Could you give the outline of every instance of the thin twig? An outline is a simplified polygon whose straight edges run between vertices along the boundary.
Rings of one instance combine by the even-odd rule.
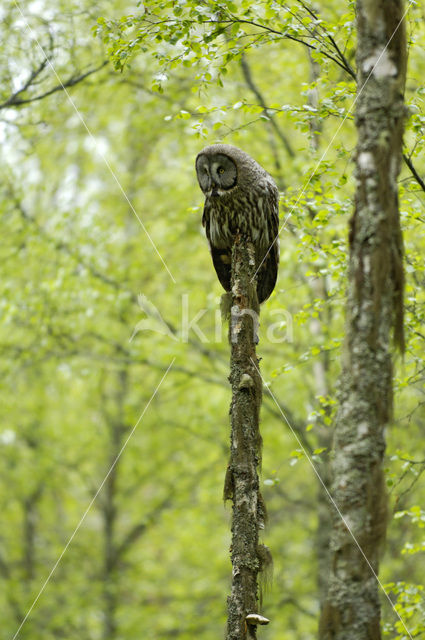
[[[256,84],[254,83],[249,65],[244,55],[241,56],[241,66],[246,83],[257,99],[265,114],[268,115],[270,126],[272,127],[283,144],[288,154],[292,159],[296,156],[289,141],[281,130],[273,117],[269,112],[267,106],[261,93]]]
[[[67,80],[38,95],[24,99],[19,99],[18,96],[28,89],[35,78],[41,72],[41,68],[31,74],[30,78],[21,89],[20,89],[11,96],[4,102],[0,104],[0,110],[13,106],[20,106],[41,100],[57,92],[76,85],[84,80],[84,79],[100,70],[108,64],[109,64],[109,60],[104,60],[100,65],[81,74],[72,76]],[[47,57],[45,63],[48,63]]]
[[[403,154],[403,160],[410,170],[414,178],[424,192],[425,192],[425,184],[424,180],[420,177],[409,156],[405,154]]]

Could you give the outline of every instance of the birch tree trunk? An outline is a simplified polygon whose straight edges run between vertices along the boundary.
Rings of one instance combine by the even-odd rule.
[[[266,548],[259,545],[259,530],[263,525],[265,516],[264,507],[260,493],[258,471],[261,461],[261,438],[259,428],[259,415],[262,393],[262,382],[258,367],[256,352],[259,313],[254,276],[255,272],[255,252],[252,243],[238,234],[235,239],[232,255],[232,303],[229,332],[231,348],[231,365],[230,380],[232,387],[232,397],[230,410],[231,424],[231,438],[230,459],[225,482],[224,499],[232,499],[232,543],[231,547],[232,575],[231,594],[228,599],[228,613],[227,640],[240,640],[256,638],[257,624],[264,624],[267,620],[258,615],[258,574],[262,567]]]
[[[403,97],[405,78],[406,51],[402,0],[356,0],[358,47],[357,51],[358,95],[356,106],[357,145],[355,211],[351,221],[346,341],[340,385],[340,403],[335,425],[333,497],[343,517],[335,512],[331,543],[330,573],[328,592],[320,623],[321,640],[376,640],[381,638],[379,588],[375,575],[379,570],[379,558],[386,532],[387,504],[382,463],[385,450],[384,431],[391,418],[393,397],[392,386],[391,334],[393,329],[396,343],[403,350],[403,290],[402,239],[399,220],[397,180],[402,156],[402,138],[405,109]]]
[[[317,560],[317,579],[320,607],[322,608],[327,592],[327,584],[329,561],[329,544],[332,525],[332,507],[322,484],[318,482],[317,499],[317,523],[316,538]],[[332,441],[331,429],[320,418],[314,428],[317,434],[317,446],[325,451],[322,455],[320,477],[325,487],[329,490],[331,485],[330,452]],[[313,373],[316,396],[327,397],[329,393],[329,353],[325,350],[313,361]],[[326,319],[321,312],[310,320],[310,331],[314,342],[321,344],[325,341],[326,332],[331,325],[331,305],[326,305]],[[326,301],[328,295],[326,275],[322,275],[320,268],[316,265],[309,264],[308,268],[315,271],[315,277],[307,280],[312,294],[312,303],[318,299]],[[316,156],[319,150],[322,131],[322,120],[317,116],[310,119],[310,146]],[[310,68],[310,82],[317,82],[320,76],[321,67],[311,54],[311,50],[307,49]],[[318,111],[320,100],[318,86],[309,90],[308,99],[311,106]],[[314,212],[310,211],[310,218],[314,219]]]

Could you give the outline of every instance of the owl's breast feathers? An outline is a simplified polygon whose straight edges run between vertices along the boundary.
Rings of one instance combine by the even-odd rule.
[[[238,231],[250,238],[256,250],[257,286],[258,298],[260,303],[269,297],[276,283],[279,258],[279,250],[278,235],[279,227],[278,210],[279,194],[277,188],[271,180],[260,180],[249,190],[235,189],[226,195],[206,198],[202,221],[205,228],[215,269],[220,282],[226,291],[230,291],[231,267],[231,252],[234,236]]]

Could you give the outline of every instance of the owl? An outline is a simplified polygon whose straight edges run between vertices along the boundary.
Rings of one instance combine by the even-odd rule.
[[[199,185],[206,197],[203,214],[202,223],[205,228],[214,266],[219,280],[226,291],[230,291],[231,271],[231,253],[235,235],[238,231],[251,240],[255,249],[257,276],[257,296],[260,304],[271,295],[276,283],[279,260],[279,244],[278,240],[279,224],[279,192],[271,176],[252,158],[245,152],[234,146],[226,144],[216,144],[204,148],[196,157],[196,169]]]

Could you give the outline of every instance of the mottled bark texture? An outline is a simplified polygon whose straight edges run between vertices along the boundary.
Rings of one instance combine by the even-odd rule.
[[[340,516],[335,512],[331,544],[331,555],[328,594],[321,618],[320,633],[321,640],[376,640],[381,637],[379,587],[371,569],[378,574],[380,553],[385,536],[387,504],[382,464],[385,449],[384,430],[392,416],[392,377],[391,334],[393,329],[396,343],[403,350],[403,290],[402,239],[399,220],[397,180],[401,162],[403,123],[405,112],[403,96],[405,79],[406,47],[403,20],[403,5],[401,0],[356,0],[358,39],[357,57],[358,79],[358,99],[356,105],[357,146],[355,211],[351,222],[346,340],[340,391],[340,403],[335,425],[333,497],[344,519],[371,565],[369,566]]]
[[[225,481],[224,498],[233,500],[232,513],[232,543],[231,547],[232,577],[231,594],[228,598],[228,613],[227,640],[242,640],[246,638],[256,638],[256,625],[246,621],[247,615],[258,613],[258,574],[261,569],[265,548],[259,545],[259,531],[265,521],[264,505],[260,495],[258,471],[261,461],[261,438],[259,430],[259,415],[262,391],[262,383],[258,368],[256,349],[259,310],[256,293],[255,272],[255,251],[252,243],[237,234],[232,252],[232,286],[231,295],[232,303],[229,330],[229,337],[231,348],[231,363],[230,380],[232,388],[232,397],[230,410],[231,426],[231,438],[230,459]]]

